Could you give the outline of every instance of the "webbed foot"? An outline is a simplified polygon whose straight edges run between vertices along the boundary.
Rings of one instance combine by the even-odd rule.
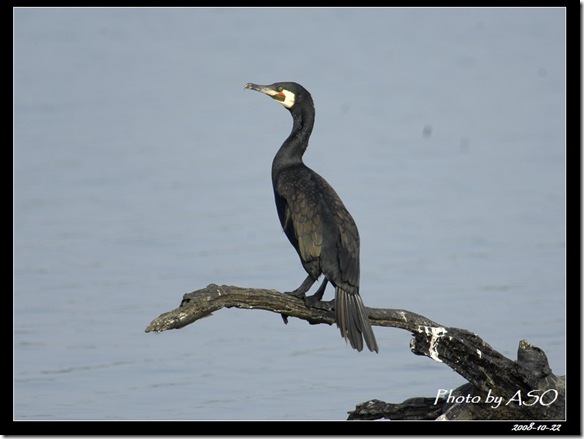
[[[304,297],[304,303],[310,308],[314,307],[317,303],[321,301],[322,297],[322,295],[318,295],[317,293],[313,294],[313,295]]]
[[[300,287],[295,290],[291,292],[285,292],[284,294],[290,295],[303,300],[306,306],[310,308],[315,306],[322,298],[328,281],[325,277],[323,282],[319,288],[314,295],[310,296],[306,296],[306,293],[314,283],[316,279],[314,279],[309,275],[300,286]],[[286,325],[288,322],[288,315],[281,314],[283,320]]]
[[[284,294],[289,295],[296,297],[300,299],[304,299],[306,297],[305,292],[298,289],[291,292],[284,292]]]

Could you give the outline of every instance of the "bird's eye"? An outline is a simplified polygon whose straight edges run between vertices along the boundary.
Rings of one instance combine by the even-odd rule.
[[[279,86],[278,88],[277,86],[277,91],[280,92],[284,91],[283,90],[283,87]]]

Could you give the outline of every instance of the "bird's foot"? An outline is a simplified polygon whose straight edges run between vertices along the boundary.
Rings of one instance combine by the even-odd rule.
[[[284,292],[284,294],[293,296],[302,300],[305,300],[305,292],[299,291],[298,292],[298,289],[291,292]],[[285,324],[288,324],[288,315],[284,314],[281,314],[282,319]]]
[[[310,296],[308,296],[303,292],[299,292],[295,290],[296,291],[290,292],[285,292],[284,294],[290,295],[297,298],[302,299],[306,306],[310,308],[314,306],[321,301],[323,295],[318,293],[318,292]]]
[[[317,304],[321,301],[323,295],[318,293],[316,293],[310,296],[305,296],[304,299],[305,304],[310,308],[314,307]]]
[[[299,289],[298,289],[291,292],[285,292],[284,294],[290,295],[304,300],[306,297],[305,292],[303,291],[299,291]]]

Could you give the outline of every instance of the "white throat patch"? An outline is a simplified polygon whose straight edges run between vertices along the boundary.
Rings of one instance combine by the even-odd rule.
[[[285,98],[283,101],[279,101],[283,106],[287,108],[291,108],[294,105],[295,101],[295,94],[292,92],[288,90],[282,90],[281,94],[284,94]]]

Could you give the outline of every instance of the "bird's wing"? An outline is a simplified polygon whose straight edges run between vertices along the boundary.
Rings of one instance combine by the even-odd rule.
[[[321,192],[338,228],[337,254],[342,283],[348,283],[350,286],[358,288],[360,279],[360,264],[359,260],[360,240],[357,227],[351,215],[346,208],[340,198],[329,184],[321,177]]]
[[[308,262],[320,256],[323,239],[323,227],[317,191],[305,187],[310,184],[310,179],[296,178],[283,179],[283,183],[277,188],[276,197],[276,203],[281,224],[292,245],[296,248],[302,260]]]
[[[359,259],[360,243],[358,230],[350,214],[343,206],[343,210],[338,210],[334,213],[340,220],[338,224],[340,234],[340,238],[337,246],[342,280],[355,287],[359,287],[360,275],[360,268]]]
[[[320,256],[323,239],[322,220],[317,203],[310,194],[299,191],[293,195],[293,199],[288,202],[286,208],[287,227],[289,222],[294,231],[294,234],[298,243],[298,250],[303,260],[307,262]]]

